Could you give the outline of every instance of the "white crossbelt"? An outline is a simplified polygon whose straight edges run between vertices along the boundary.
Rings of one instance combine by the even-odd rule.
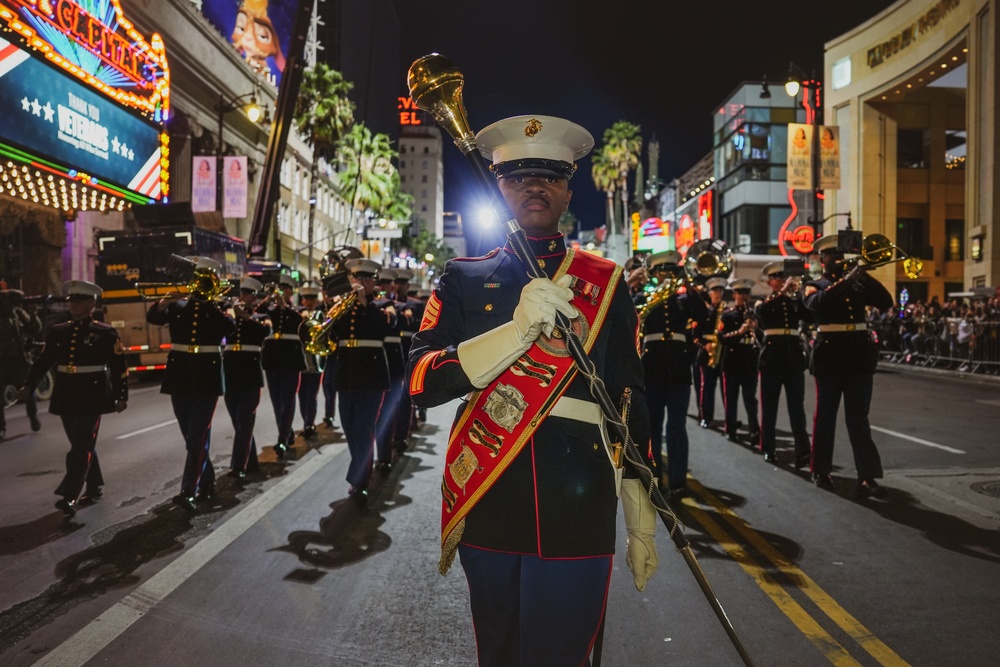
[[[679,333],[655,333],[644,336],[643,342],[648,342],[661,341],[666,339],[669,340],[684,342],[686,341],[686,335]]]
[[[397,336],[387,336],[383,339],[385,343],[390,343],[401,344],[401,337]]]
[[[288,334],[280,332],[276,332],[266,337],[265,341],[266,340],[279,340],[283,339],[292,340],[299,340],[299,336],[296,334]]]
[[[235,352],[239,351],[248,352],[260,352],[262,348],[258,345],[232,344],[234,345],[228,345],[225,347],[225,351],[230,352]]]
[[[57,365],[56,370],[63,373],[70,374],[105,372],[107,371],[107,365],[83,365],[79,366],[73,365]]]
[[[798,332],[796,329],[786,328],[771,328],[762,330],[765,336],[798,336]]]
[[[866,331],[869,327],[867,323],[846,323],[842,324],[823,324],[819,325],[817,330],[821,333],[838,332],[843,332]]]
[[[600,405],[594,402],[564,396],[559,398],[549,414],[550,417],[557,417],[574,420],[597,425],[602,423],[603,414]]]
[[[350,348],[367,347],[374,348],[383,347],[383,341],[379,340],[353,339],[340,340],[339,345],[343,347]]]
[[[187,353],[217,353],[221,351],[222,347],[218,345],[191,345],[171,344],[170,349],[173,351],[177,351]]]

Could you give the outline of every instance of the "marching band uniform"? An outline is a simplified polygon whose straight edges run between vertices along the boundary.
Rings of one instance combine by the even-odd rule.
[[[723,347],[721,364],[725,410],[725,429],[728,440],[737,440],[737,423],[738,401],[741,390],[749,425],[751,445],[756,446],[760,430],[757,413],[757,345],[752,326],[752,312],[744,302],[739,302],[723,313],[718,337]],[[742,295],[740,299],[747,299],[754,282],[748,279],[739,279],[732,282],[733,295]]]
[[[787,293],[777,281],[785,281],[783,262],[771,262],[762,271],[772,283],[773,293],[755,308],[759,331],[764,336],[758,359],[761,413],[761,449],[767,462],[776,462],[775,431],[780,396],[783,387],[795,446],[795,467],[806,467],[810,460],[810,445],[804,410],[804,373],[806,364],[800,331],[800,322],[812,319],[797,296]]]
[[[857,495],[861,498],[884,497],[885,491],[875,480],[884,476],[880,456],[873,440],[868,417],[878,356],[878,348],[869,331],[865,310],[868,305],[884,312],[893,306],[893,298],[886,288],[866,271],[858,269],[843,277],[842,255],[837,248],[837,235],[827,235],[814,244],[814,251],[820,254],[824,269],[822,278],[804,285],[803,298],[805,306],[816,315],[817,331],[811,355],[811,371],[815,378],[817,394],[812,447],[812,472],[814,482],[822,488],[834,489],[831,473],[837,414],[843,396],[846,423],[858,477]]]
[[[307,367],[304,351],[300,339],[300,326],[303,320],[302,316],[291,303],[292,292],[296,286],[294,279],[283,274],[279,279],[279,285],[283,293],[283,305],[271,304],[267,311],[271,324],[272,333],[265,339],[262,349],[262,362],[271,403],[275,414],[278,436],[274,449],[276,456],[281,459],[294,442],[293,424],[296,399],[301,374]]]
[[[367,503],[367,489],[371,475],[377,423],[384,393],[390,388],[389,368],[383,343],[392,323],[387,318],[387,313],[375,304],[376,288],[375,278],[381,266],[369,259],[350,259],[345,264],[356,292],[364,292],[363,303],[361,296],[344,315],[337,319],[333,326],[338,342],[336,352],[337,374],[335,379],[339,401],[341,423],[351,456],[347,477],[350,487],[349,494],[360,506]]]
[[[128,372],[121,341],[115,328],[91,319],[95,301],[102,293],[101,287],[86,281],[74,280],[64,283],[63,290],[69,296],[71,320],[55,325],[46,337],[44,348],[29,370],[21,395],[31,394],[47,371],[55,365],[54,385],[49,412],[60,417],[71,448],[65,459],[66,472],[55,493],[61,497],[55,506],[71,517],[79,505],[91,504],[101,497],[104,482],[95,446],[103,413],[120,412],[126,408],[128,397]],[[87,493],[80,497],[85,485]]]
[[[393,454],[397,440],[398,410],[402,402],[402,396],[405,392],[405,362],[402,349],[401,329],[405,318],[399,314],[393,292],[396,270],[389,268],[381,268],[378,273],[383,295],[375,301],[376,306],[386,313],[390,326],[384,341],[384,347],[388,365],[390,386],[384,397],[378,420],[376,432],[377,468],[385,476],[391,470]],[[398,437],[405,438],[405,430]]]
[[[335,382],[336,370],[336,354],[331,353],[326,358],[326,362],[322,373],[321,384],[323,396],[324,416],[322,420],[325,428],[332,429],[335,427],[334,420],[336,397],[336,386]],[[324,292],[324,300],[323,304],[324,312],[328,312],[332,308],[335,303],[330,294]]]
[[[720,277],[714,277],[706,281],[704,297],[709,313],[705,326],[699,326],[696,332],[697,349],[693,366],[699,422],[701,428],[709,428],[714,420],[715,401],[721,370],[719,366],[710,366],[709,346],[719,344],[717,326],[725,307],[723,296],[727,283],[725,279]],[[712,299],[719,299],[715,304]]]
[[[602,413],[560,339],[544,335],[558,311],[570,318],[612,397],[630,396],[629,429],[641,452],[647,450],[649,437],[641,360],[636,349],[637,314],[618,266],[602,258],[568,249],[557,227],[558,215],[570,201],[567,183],[575,159],[588,153],[594,142],[585,129],[558,118],[526,116],[499,121],[476,136],[481,151],[492,158],[503,196],[518,215],[537,260],[549,278],[529,279],[509,245],[479,258],[450,260],[428,304],[409,356],[409,390],[416,406],[431,407],[470,394],[459,410],[450,435],[443,485],[441,572],[447,571],[457,551],[468,581],[480,665],[585,664],[602,615],[616,539],[616,473],[602,438]],[[638,479],[625,479],[621,489],[629,534],[630,566],[640,591],[655,568],[655,514]],[[648,509],[645,530],[637,529],[638,507]]]
[[[270,332],[270,326],[256,319],[242,309],[236,313],[234,334],[227,337],[223,358],[225,385],[224,401],[234,427],[233,448],[229,474],[239,479],[258,468],[257,448],[253,433],[264,380],[261,362],[261,351],[264,340]],[[254,278],[247,277],[242,280],[240,287],[246,311],[252,312],[257,296],[263,288],[262,284]]]
[[[412,337],[418,330],[422,315],[422,303],[408,295],[409,282],[414,275],[410,269],[397,269],[395,284],[396,302],[395,306],[399,317],[399,324],[404,367],[401,376],[399,400],[396,409],[396,419],[394,449],[401,454],[409,445],[409,437],[412,423],[413,405],[406,387],[405,368],[405,361],[408,357],[412,341]]]
[[[299,291],[302,304],[299,311],[303,321],[300,325],[299,335],[306,361],[306,369],[301,373],[298,391],[299,408],[303,421],[303,429],[301,435],[306,438],[316,437],[315,423],[318,407],[318,395],[325,365],[325,357],[311,354],[304,349],[309,340],[309,329],[315,318],[321,322],[325,319],[324,312],[318,308],[320,292],[319,288],[312,286],[302,286]]]
[[[170,395],[174,413],[177,418],[187,451],[180,493],[173,498],[174,503],[190,512],[195,510],[195,500],[208,501],[214,496],[215,471],[209,456],[212,421],[219,397],[224,393],[222,342],[235,331],[235,322],[202,295],[192,291],[181,299],[170,297],[162,299],[147,311],[147,323],[169,326],[171,346],[160,392]],[[196,258],[198,270],[221,273],[221,264],[208,258]]]
[[[645,395],[650,421],[651,447],[655,464],[661,467],[664,424],[664,416],[666,412],[667,478],[665,493],[669,488],[669,496],[675,498],[686,496],[689,444],[686,428],[687,410],[691,395],[692,373],[692,347],[690,322],[703,323],[708,319],[709,312],[704,300],[697,294],[690,296],[684,290],[672,294],[659,306],[647,311],[643,320],[642,355],[645,383]],[[675,250],[653,254],[647,261],[649,274],[666,276],[665,267],[680,276],[682,258]]]

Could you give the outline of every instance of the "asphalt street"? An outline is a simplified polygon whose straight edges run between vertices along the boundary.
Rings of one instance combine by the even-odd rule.
[[[126,413],[104,417],[98,448],[107,483],[103,500],[68,520],[52,507],[67,445],[57,418],[44,413],[42,431],[31,433],[21,405],[8,409],[8,439],[0,442],[0,575],[0,664],[9,665],[474,665],[475,645],[464,578],[458,565],[446,577],[437,574],[440,478],[448,427],[457,404],[434,408],[389,476],[377,479],[366,511],[346,499],[348,454],[340,430],[325,431],[314,441],[297,440],[293,456],[278,462],[269,446],[262,447],[262,473],[242,484],[221,476],[216,502],[191,519],[168,501],[178,488],[184,452],[168,401],[155,385],[139,383]],[[994,621],[1000,608],[1000,455],[1000,384],[888,368],[877,375],[871,419],[886,471],[887,500],[858,501],[853,496],[853,463],[843,422],[837,430],[835,492],[820,490],[790,464],[792,453],[784,410],[779,417],[779,464],[768,464],[748,447],[689,421],[691,497],[673,506],[693,555],[756,665],[994,665],[1000,644]],[[723,666],[744,664],[663,526],[656,535],[661,567],[642,593],[636,592],[622,558],[615,559],[602,664]],[[226,470],[233,431],[221,404],[213,427],[213,460],[220,474]],[[258,444],[267,446],[275,436],[273,413],[265,400],[259,411]],[[619,555],[624,547],[624,526],[620,524]]]

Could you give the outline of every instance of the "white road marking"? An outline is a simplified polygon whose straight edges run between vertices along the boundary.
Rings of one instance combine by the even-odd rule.
[[[183,583],[332,460],[334,457],[318,451],[315,456],[299,463],[293,471],[267,491],[250,502],[247,506],[200,541],[123,599],[36,662],[33,667],[80,667],[89,661]]]
[[[925,440],[891,430],[875,426],[871,426],[872,430],[915,442],[920,444],[952,453],[959,454],[965,454],[965,451]]]
[[[116,436],[116,439],[121,440],[148,432],[177,423],[176,419],[148,427],[132,432]]]

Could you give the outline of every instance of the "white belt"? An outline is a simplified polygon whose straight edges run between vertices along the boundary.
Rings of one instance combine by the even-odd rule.
[[[385,343],[401,344],[401,336],[387,336],[383,339]]]
[[[796,329],[786,328],[771,328],[765,329],[763,331],[764,336],[798,336],[798,332]]]
[[[296,341],[300,339],[297,334],[289,334],[280,332],[276,332],[266,337],[265,341],[266,340],[279,340],[281,339],[296,340]]]
[[[402,337],[408,337],[413,336],[415,332],[407,331],[402,331],[401,334]]]
[[[557,417],[579,421],[596,425],[602,424],[603,413],[600,405],[594,402],[564,396],[559,398],[549,414],[550,417]]]
[[[86,373],[107,372],[107,365],[83,365],[79,366],[73,365],[57,365],[56,370],[63,373],[72,374]]]
[[[234,345],[228,345],[225,347],[225,351],[228,352],[245,351],[243,352],[260,352],[262,348],[258,345],[232,344]]]
[[[343,347],[350,348],[364,347],[377,348],[383,347],[383,341],[377,340],[355,339],[340,340],[339,345]]]
[[[817,330],[821,333],[838,332],[844,332],[865,331],[869,328],[867,323],[847,323],[843,324],[823,324],[819,325]]]
[[[188,353],[217,353],[221,351],[222,347],[218,345],[191,345],[171,344],[170,348],[172,351],[176,351]]]
[[[667,334],[663,333],[654,333],[644,336],[643,342],[650,342],[661,341],[665,339],[675,341],[686,342],[686,337],[684,334],[676,333],[671,333]]]

